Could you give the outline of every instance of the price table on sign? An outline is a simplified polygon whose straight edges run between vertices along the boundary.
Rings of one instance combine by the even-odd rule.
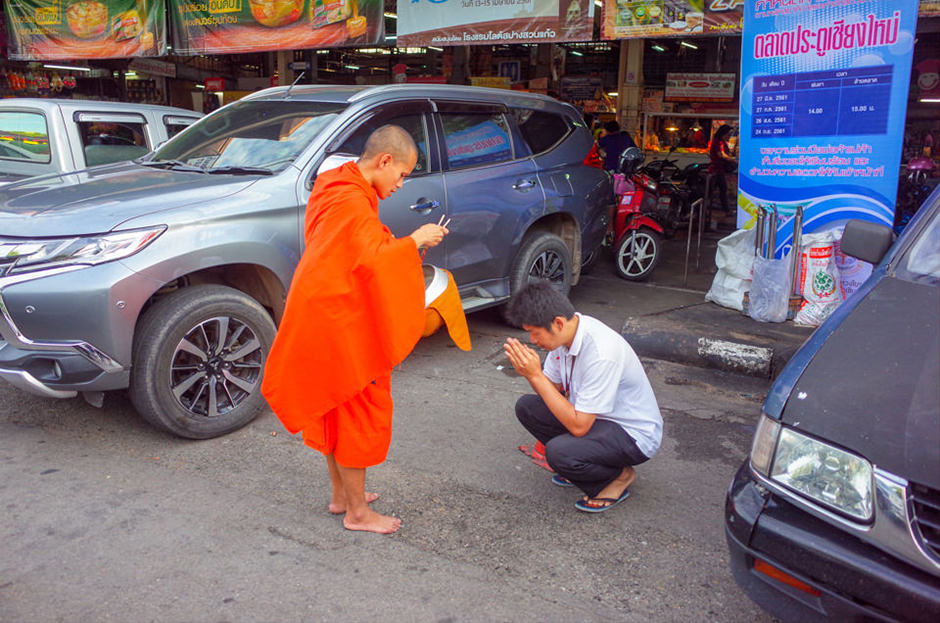
[[[754,76],[752,101],[753,111],[752,138],[771,138],[871,134],[886,134],[888,125],[893,65],[878,65],[873,66],[768,76]]]

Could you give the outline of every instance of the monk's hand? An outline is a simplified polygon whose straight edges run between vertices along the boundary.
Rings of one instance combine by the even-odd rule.
[[[534,349],[521,343],[518,339],[512,338],[508,338],[504,345],[504,350],[509,360],[516,372],[527,379],[531,379],[541,373],[541,364],[539,356]]]
[[[410,235],[414,240],[416,244],[419,248],[423,247],[430,248],[438,245],[449,232],[448,228],[436,224],[428,223],[420,227]]]

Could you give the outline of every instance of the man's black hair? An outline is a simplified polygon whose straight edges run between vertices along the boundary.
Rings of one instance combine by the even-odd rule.
[[[550,330],[554,318],[560,316],[570,320],[575,314],[575,310],[568,298],[555,289],[549,281],[541,280],[527,284],[512,296],[507,306],[505,315],[508,322],[516,326],[535,326]]]
[[[607,132],[611,134],[615,134],[620,132],[621,128],[618,122],[614,120],[611,120],[604,123],[604,128]]]

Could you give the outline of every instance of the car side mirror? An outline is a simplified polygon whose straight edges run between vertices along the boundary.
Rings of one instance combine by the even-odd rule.
[[[883,225],[861,220],[854,219],[847,222],[841,240],[841,249],[843,253],[874,264],[878,265],[894,242],[896,235],[890,227]]]

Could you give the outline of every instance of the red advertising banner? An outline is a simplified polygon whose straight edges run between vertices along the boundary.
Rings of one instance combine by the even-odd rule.
[[[16,60],[62,60],[158,56],[166,54],[165,4],[161,0],[3,0],[10,36],[8,44],[9,58]]]
[[[673,73],[666,73],[665,101],[720,102],[731,102],[735,99],[736,73]]]
[[[738,34],[742,32],[743,20],[743,7],[746,0],[706,0],[705,11],[705,25],[703,34],[719,35],[724,34]]]
[[[168,0],[171,26],[176,47],[173,52],[186,55],[246,53],[251,52],[384,44],[383,0]]]
[[[556,41],[591,41],[593,33],[594,0],[397,0],[397,45],[402,46],[486,45],[516,43],[546,43]]]
[[[940,16],[940,0],[920,0],[919,7],[919,17],[935,17]]]

